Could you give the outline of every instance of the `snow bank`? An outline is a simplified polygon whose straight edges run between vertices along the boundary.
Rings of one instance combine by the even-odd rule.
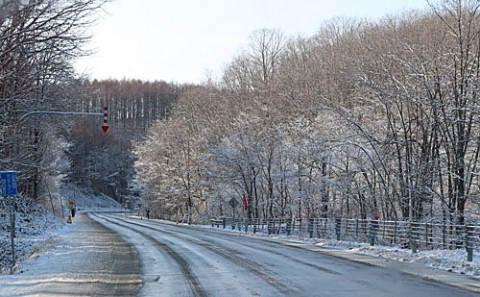
[[[41,246],[53,241],[58,233],[63,231],[65,224],[62,218],[55,217],[46,211],[40,206],[33,206],[28,209],[28,212],[16,212],[15,228],[16,237],[14,241],[15,245],[15,255],[16,263],[20,263],[33,252]],[[1,211],[0,222],[0,274],[9,272],[12,265],[12,255],[10,229],[10,217],[8,211]]]
[[[467,255],[465,249],[443,250],[420,250],[416,253],[412,253],[412,251],[408,249],[403,249],[399,247],[373,246],[366,244],[350,242],[342,242],[326,241],[317,243],[316,245],[333,248],[338,248],[350,251],[353,253],[360,253],[382,258],[404,262],[417,263],[421,263],[432,268],[444,270],[457,273],[480,277],[480,254],[474,255],[472,263],[467,261]]]

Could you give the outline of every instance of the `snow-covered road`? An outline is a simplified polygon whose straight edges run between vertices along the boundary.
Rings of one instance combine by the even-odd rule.
[[[0,296],[227,296],[403,296],[460,296],[465,297],[478,295],[438,283],[430,282],[405,274],[394,268],[365,265],[331,256],[320,251],[311,251],[311,243],[285,244],[245,236],[240,233],[234,234],[201,228],[181,226],[106,214],[79,215],[72,227],[74,232],[62,239],[65,243],[25,262],[22,266],[23,274],[0,276]]]

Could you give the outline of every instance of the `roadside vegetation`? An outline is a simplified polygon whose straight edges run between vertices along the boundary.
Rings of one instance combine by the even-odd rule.
[[[377,21],[336,18],[321,25],[316,35],[309,37],[289,37],[276,30],[265,28],[252,33],[248,46],[227,65],[221,80],[187,90],[174,104],[168,119],[158,121],[148,130],[147,137],[135,149],[137,156],[136,169],[146,188],[148,201],[156,217],[179,218],[193,222],[221,216],[242,216],[246,218],[325,218],[340,217],[365,219],[379,217],[386,220],[431,221],[460,224],[477,219],[479,212],[479,131],[480,18],[478,1],[433,1],[428,11],[389,16]],[[233,198],[237,201],[236,214],[229,203]]]

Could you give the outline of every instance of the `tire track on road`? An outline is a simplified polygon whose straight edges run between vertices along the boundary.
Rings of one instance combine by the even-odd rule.
[[[246,243],[243,243],[248,247],[264,251],[265,252],[277,255],[285,258],[293,262],[299,263],[303,265],[311,267],[323,272],[330,274],[337,275],[343,275],[342,273],[335,271],[325,267],[308,262],[292,257],[280,252],[275,251],[273,246],[270,248],[263,248],[255,246],[255,247]]]
[[[191,289],[194,296],[207,297],[208,295],[201,285],[197,277],[196,277],[187,261],[167,244],[160,241],[148,234],[140,233],[143,237],[152,242],[153,242],[156,247],[164,251],[178,264],[180,269],[182,273],[185,277]],[[114,221],[103,216],[100,216],[94,213],[93,215],[110,223],[130,230],[138,233],[139,230]],[[115,218],[117,220],[121,221],[125,223],[130,223],[130,222]]]
[[[268,286],[263,282],[258,283],[268,289],[268,296],[290,295],[295,296],[351,296],[355,295],[370,296],[376,296],[397,295],[399,288],[404,295],[419,296],[468,296],[467,292],[454,288],[440,287],[430,279],[424,280],[417,280],[404,272],[393,267],[372,264],[368,267],[353,266],[346,262],[337,264],[328,262],[326,267],[308,265],[303,261],[303,269],[295,269],[293,263],[286,262],[278,263],[282,259],[277,259],[272,255],[255,253],[256,249],[271,253],[284,257],[282,251],[277,251],[273,245],[263,246],[257,246],[253,241],[243,240],[242,236],[227,236],[219,238],[209,234],[208,230],[185,227],[179,228],[174,225],[116,217],[124,224],[138,225],[137,232],[148,229],[159,233],[147,232],[155,236],[167,235],[166,240],[173,243],[177,243],[176,238],[180,239],[179,246],[185,247],[189,251],[197,250],[197,256],[205,252],[205,257],[214,259],[216,254],[237,266],[244,268],[259,276],[258,280],[266,281]],[[316,248],[285,244],[283,245],[293,248],[306,251],[316,251]],[[296,261],[297,255],[285,251],[288,260]],[[306,267],[314,268],[330,274],[319,275],[313,270]],[[279,289],[275,295],[271,295],[272,289]],[[316,258],[308,257],[312,262],[316,262]],[[198,262],[191,262],[195,269]],[[242,280],[252,279],[251,276]],[[283,282],[282,286],[275,286]]]
[[[257,245],[253,245],[246,242],[241,243],[248,247],[256,250],[260,250],[280,256],[297,263],[314,268],[318,270],[329,274],[338,275],[342,275],[342,273],[335,271],[325,267],[301,260],[301,259],[294,258],[283,253],[277,252],[274,247],[270,245],[267,247],[260,247]],[[182,236],[178,234],[169,231],[161,230],[154,228],[150,226],[146,226],[142,224],[126,221],[130,223],[145,227],[153,230],[161,231],[176,237],[180,237],[186,240],[192,241],[198,244],[205,246],[205,242],[211,243],[211,247],[217,248],[217,244],[210,240],[204,238],[204,241],[200,241],[197,239],[192,239],[186,236]],[[155,222],[150,222],[158,225],[162,225]],[[225,235],[228,236],[233,236],[231,235]]]
[[[217,245],[200,240],[191,238],[191,237],[163,229],[159,229],[146,225],[115,217],[115,219],[133,225],[159,232],[162,232],[171,236],[184,239],[193,243],[199,245],[220,256],[231,262],[252,272],[264,280],[273,287],[283,294],[290,295],[295,293],[291,286],[287,286],[285,283],[293,284],[293,281],[290,280],[259,264],[245,257],[240,257],[244,255],[244,254],[236,250],[230,249],[223,247],[218,247]]]

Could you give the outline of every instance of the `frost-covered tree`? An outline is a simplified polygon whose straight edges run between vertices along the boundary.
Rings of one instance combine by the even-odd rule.
[[[182,141],[176,149],[170,145],[168,160],[191,155],[196,167],[195,184],[201,206],[196,209],[212,215],[228,213],[228,201],[234,196],[238,201],[244,194],[250,207],[243,215],[247,217],[328,217],[339,216],[369,218],[379,215],[386,219],[439,220],[464,223],[468,206],[472,207],[478,192],[478,117],[479,21],[477,1],[442,0],[432,4],[431,11],[406,13],[372,22],[347,19],[336,19],[323,24],[317,34],[309,38],[293,38],[286,40],[278,31],[263,29],[253,33],[248,47],[225,68],[223,79],[217,86],[204,86],[182,97],[174,107],[171,120],[158,125],[156,133],[161,133],[162,143],[149,138],[138,149],[147,145],[152,151],[141,150],[140,165],[147,166],[148,155],[163,151],[152,145],[190,139],[187,133],[195,133],[192,149],[182,153]],[[150,182],[150,190],[175,189],[175,180],[165,177],[161,182]],[[186,162],[175,165],[182,169]],[[179,195],[171,201],[184,199]],[[153,175],[156,169],[150,166]]]
[[[2,168],[21,171],[19,185],[22,192],[37,199],[42,178],[42,147],[48,146],[45,132],[52,127],[43,118],[35,117],[19,123],[20,117],[32,110],[48,110],[58,107],[63,107],[73,98],[69,82],[74,74],[71,63],[74,58],[82,54],[81,46],[87,38],[84,29],[92,22],[94,12],[109,0],[56,1],[52,0],[24,1],[8,0],[1,3],[0,11],[0,106],[2,111],[0,115],[0,157]]]

